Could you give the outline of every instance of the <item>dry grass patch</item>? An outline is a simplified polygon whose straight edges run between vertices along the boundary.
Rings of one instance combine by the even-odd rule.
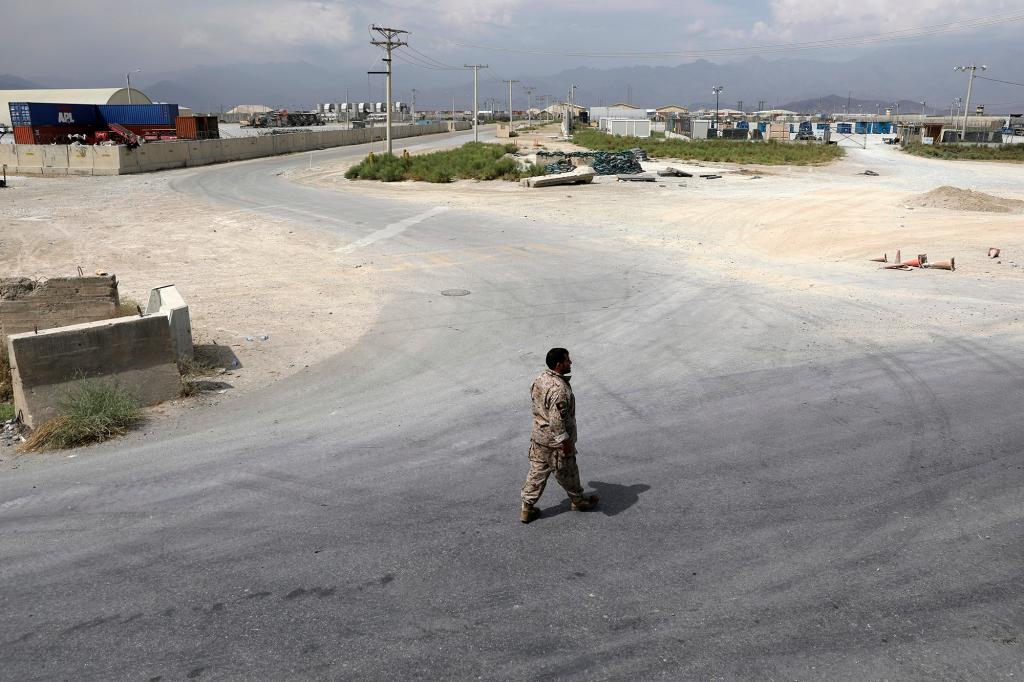
[[[88,379],[77,384],[69,390],[59,406],[61,415],[44,423],[34,430],[21,447],[21,451],[28,452],[71,448],[104,441],[125,433],[143,420],[143,414],[135,398],[119,385],[96,379]]]

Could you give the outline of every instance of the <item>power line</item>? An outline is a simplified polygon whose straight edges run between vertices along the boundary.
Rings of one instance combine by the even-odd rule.
[[[793,51],[862,46],[894,41],[905,40],[988,27],[1024,20],[1024,10],[1007,14],[995,15],[941,24],[929,25],[882,33],[843,37],[816,41],[748,46],[743,47],[685,51],[667,50],[609,53],[543,51],[465,43],[438,36],[433,37],[459,47],[522,54],[545,56],[604,58],[660,59],[673,58],[701,58],[756,54],[764,54]]]
[[[1020,83],[1002,80],[985,77],[979,76],[975,76],[976,79],[1006,84],[1022,87],[1024,87],[1024,83]]]

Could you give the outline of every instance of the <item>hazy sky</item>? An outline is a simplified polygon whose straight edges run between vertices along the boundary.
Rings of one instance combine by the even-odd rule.
[[[457,46],[451,41],[482,46],[538,51],[624,52],[701,50],[808,41],[885,32],[1024,10],[1023,0],[849,0],[843,3],[818,0],[694,0],[611,2],[604,0],[387,0],[380,2],[341,0],[184,0],[154,2],[45,0],[5,3],[0,71],[28,78],[71,80],[94,74],[113,74],[136,68],[155,74],[205,64],[304,60],[322,65],[362,69],[374,67],[380,53],[369,45],[368,25],[374,22],[411,30],[410,45],[435,59],[459,66],[468,61],[488,62],[493,68],[519,74],[553,72],[584,63],[603,68],[639,63],[674,64],[683,59],[567,59]],[[1022,21],[961,33],[957,39],[977,42],[980,61],[987,41],[1021,35]],[[817,59],[852,54],[869,48],[788,53]]]

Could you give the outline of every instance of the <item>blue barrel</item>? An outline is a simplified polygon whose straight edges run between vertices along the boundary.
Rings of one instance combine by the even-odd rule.
[[[178,104],[121,104],[111,105],[98,106],[100,115],[107,124],[136,125],[165,125],[173,128],[179,111]]]
[[[749,124],[746,120],[742,120],[737,123],[736,127],[739,129],[748,130],[749,128]]]
[[[26,102],[10,102],[9,107],[13,126],[95,126],[99,119],[96,105],[79,104],[42,103]]]
[[[758,128],[759,132],[763,133],[766,132],[767,128],[767,122],[761,121],[762,122],[758,122]]]

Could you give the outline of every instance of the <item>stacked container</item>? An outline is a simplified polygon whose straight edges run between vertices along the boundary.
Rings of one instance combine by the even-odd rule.
[[[57,142],[68,142],[71,135],[84,135],[90,143],[99,123],[96,105],[17,102],[11,102],[9,106],[16,144],[49,144]]]

